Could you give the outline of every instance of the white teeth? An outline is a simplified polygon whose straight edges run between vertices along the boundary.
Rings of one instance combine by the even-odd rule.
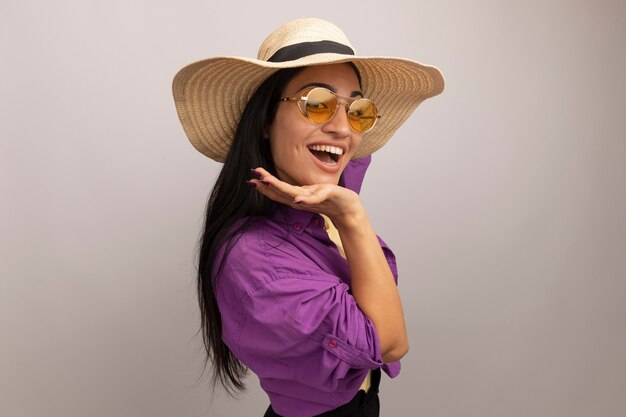
[[[330,153],[332,154],[341,155],[343,154],[343,150],[341,148],[333,146],[327,145],[312,145],[308,147],[310,148],[309,149],[317,151],[321,151]]]

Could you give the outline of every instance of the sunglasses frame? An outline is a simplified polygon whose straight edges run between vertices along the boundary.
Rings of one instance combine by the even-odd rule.
[[[280,101],[292,101],[297,102],[298,106],[302,115],[310,121],[316,124],[323,124],[328,122],[334,118],[340,105],[339,98],[346,100],[350,104],[346,108],[346,112],[350,119],[350,110],[355,102],[364,100],[371,103],[375,111],[374,120],[371,126],[367,130],[361,131],[355,129],[350,122],[349,124],[352,131],[363,134],[371,131],[374,127],[377,121],[381,116],[378,112],[378,110],[374,102],[369,99],[362,97],[358,98],[341,96],[330,90],[324,87],[319,86],[317,87],[309,88],[302,91],[300,96],[292,97],[281,97]],[[306,104],[309,94],[316,90],[322,90],[330,94],[335,97],[336,105],[334,109],[331,109],[330,117],[326,120],[318,122],[310,118],[306,110]],[[366,118],[372,118],[370,117],[362,116]]]

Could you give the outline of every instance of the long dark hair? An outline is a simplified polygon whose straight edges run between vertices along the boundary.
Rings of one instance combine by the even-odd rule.
[[[275,175],[275,169],[268,140],[264,137],[264,133],[275,117],[280,97],[285,86],[302,68],[280,70],[268,78],[256,91],[250,99],[242,115],[228,155],[208,200],[203,233],[201,237],[198,262],[198,297],[201,316],[201,329],[206,353],[205,368],[210,362],[213,370],[212,379],[214,388],[218,381],[223,385],[228,393],[232,395],[245,389],[244,378],[247,372],[246,366],[236,358],[222,340],[221,316],[215,296],[215,289],[218,284],[220,265],[216,265],[216,256],[222,245],[232,243],[232,238],[250,226],[250,219],[232,228],[238,219],[269,215],[277,205],[245,183],[251,177],[250,168],[262,167]]]
[[[269,142],[265,135],[276,114],[281,95],[286,85],[303,67],[279,70],[263,82],[250,99],[241,117],[228,155],[208,200],[203,233],[201,237],[198,264],[198,295],[201,317],[201,329],[206,353],[205,368],[210,362],[213,372],[213,388],[219,380],[229,394],[233,395],[245,389],[243,380],[247,372],[246,366],[236,358],[222,340],[221,316],[215,296],[220,274],[221,265],[216,265],[216,256],[222,245],[232,245],[234,237],[246,230],[256,216],[267,216],[277,208],[277,204],[256,191],[245,183],[251,177],[250,168],[262,167],[276,175]],[[347,62],[353,69],[361,86],[361,75],[353,62]],[[243,218],[248,219],[234,227],[236,222]]]

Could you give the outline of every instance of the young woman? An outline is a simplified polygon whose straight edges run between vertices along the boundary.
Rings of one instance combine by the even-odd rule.
[[[230,391],[242,389],[247,368],[257,375],[271,402],[265,416],[378,416],[378,391],[381,367],[391,378],[400,373],[399,359],[407,353],[408,341],[399,294],[394,254],[374,232],[358,194],[371,153],[383,146],[422,101],[443,91],[444,82],[438,69],[400,58],[356,56],[345,34],[333,24],[319,19],[300,19],[281,26],[261,44],[258,59],[217,57],[191,64],[176,74],[173,87],[176,107],[187,136],[198,150],[224,165],[208,202],[199,260],[198,291],[207,360],[213,364],[214,376]]]

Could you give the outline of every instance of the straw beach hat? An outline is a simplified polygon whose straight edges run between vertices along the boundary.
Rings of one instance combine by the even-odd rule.
[[[361,76],[364,96],[372,100],[382,116],[372,130],[363,134],[361,145],[354,155],[355,159],[368,155],[384,145],[421,102],[442,92],[444,87],[444,78],[438,68],[402,58],[378,56],[358,56],[345,34],[335,24],[314,17],[288,22],[271,33],[260,46],[257,59],[238,57],[214,57],[193,63],[181,69],[176,75],[173,82],[173,95],[178,115],[187,136],[196,149],[215,161],[225,162],[237,125],[247,103],[255,91],[267,78],[280,69],[345,62],[353,62]]]

